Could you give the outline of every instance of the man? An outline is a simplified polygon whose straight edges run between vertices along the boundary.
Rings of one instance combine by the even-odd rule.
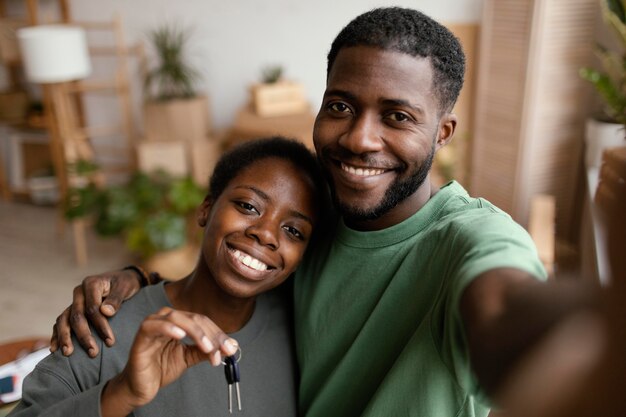
[[[489,413],[484,393],[493,393],[519,357],[550,325],[585,300],[577,289],[565,289],[565,295],[554,297],[555,288],[538,282],[546,277],[529,236],[510,217],[484,200],[471,198],[455,181],[438,190],[428,180],[434,154],[451,140],[458,119],[451,112],[463,83],[464,55],[458,40],[444,27],[416,10],[386,7],[362,14],[347,25],[336,38],[328,55],[327,86],[314,128],[315,149],[326,173],[339,214],[331,240],[315,247],[299,267],[295,281],[296,346],[301,373],[299,409],[306,416],[351,415],[375,416],[408,415],[431,416],[475,416]],[[82,313],[82,297],[87,297],[89,316],[111,344],[114,339],[98,310],[103,293],[111,298],[101,310],[109,314],[117,309],[120,300],[135,292],[136,280],[121,280],[116,273],[91,278],[75,290],[75,305],[60,317],[54,330],[65,353],[72,353],[67,322],[70,315],[81,344],[94,350]]]

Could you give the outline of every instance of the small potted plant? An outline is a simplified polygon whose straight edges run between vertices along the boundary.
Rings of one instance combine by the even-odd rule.
[[[145,102],[143,107],[145,139],[159,141],[204,139],[210,130],[208,100],[206,95],[200,95],[196,90],[196,85],[200,78],[200,74],[187,62],[186,49],[189,38],[189,30],[180,28],[174,25],[163,25],[149,33],[149,39],[156,56],[156,62],[152,68],[146,72],[144,83]]]
[[[304,88],[302,84],[284,79],[283,76],[283,68],[277,64],[263,68],[262,73],[261,82],[252,85],[251,89],[252,103],[255,113],[263,117],[283,116],[287,115],[303,113],[307,111],[309,107],[305,97]]]
[[[128,249],[139,258],[139,263],[143,264],[148,270],[157,271],[168,277],[180,277],[193,269],[198,251],[200,231],[195,223],[195,213],[206,193],[189,177],[175,178],[162,171],[156,171],[150,174],[136,172],[126,184],[103,187],[91,183],[85,187],[72,189],[68,196],[65,213],[67,219],[91,216],[96,232],[102,236],[122,236]]]
[[[588,168],[599,167],[603,150],[610,147],[623,145],[626,134],[624,128],[626,120],[626,3],[621,0],[600,0],[604,22],[612,29],[615,34],[619,44],[617,52],[602,45],[597,45],[595,50],[602,66],[602,70],[585,67],[580,70],[581,77],[588,81],[593,85],[603,101],[602,113],[587,122],[585,162]]]

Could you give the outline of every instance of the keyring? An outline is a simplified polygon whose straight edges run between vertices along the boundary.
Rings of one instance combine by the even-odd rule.
[[[239,351],[239,356],[235,358],[235,362],[237,363],[241,360],[242,356],[242,351],[240,347],[238,347],[237,350],[237,352],[233,355],[230,356],[235,356]],[[226,365],[226,364],[222,359],[221,363],[222,365]]]

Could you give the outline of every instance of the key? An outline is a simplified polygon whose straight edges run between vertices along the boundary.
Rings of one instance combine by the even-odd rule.
[[[233,355],[234,356],[229,356],[224,359],[224,369],[226,378],[228,385],[228,407],[229,413],[232,413],[232,388],[233,384],[235,384],[238,409],[240,411],[242,410],[241,403],[239,383],[240,379],[240,375],[238,362],[237,358]]]

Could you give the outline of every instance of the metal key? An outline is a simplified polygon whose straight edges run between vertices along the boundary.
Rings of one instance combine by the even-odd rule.
[[[236,395],[237,399],[238,409],[240,411],[242,410],[241,403],[239,383],[240,379],[240,374],[239,370],[238,359],[234,356],[229,356],[224,359],[224,369],[226,378],[228,385],[228,407],[229,413],[232,413],[232,386],[234,383],[236,390]]]

